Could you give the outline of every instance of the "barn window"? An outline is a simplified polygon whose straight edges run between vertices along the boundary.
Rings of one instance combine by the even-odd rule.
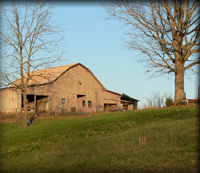
[[[62,98],[62,104],[66,104],[66,98]]]
[[[85,107],[85,100],[83,100],[82,103],[82,107]]]
[[[88,101],[88,108],[91,108],[92,106],[92,101]]]

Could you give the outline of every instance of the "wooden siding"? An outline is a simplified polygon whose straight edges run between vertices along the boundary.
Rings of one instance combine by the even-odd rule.
[[[91,112],[102,111],[105,103],[115,103],[117,108],[120,109],[120,99],[121,99],[120,95],[106,91],[104,87],[91,72],[91,71],[80,64],[77,65],[69,69],[56,80],[52,84],[48,84],[36,86],[28,87],[28,91],[27,94],[32,95],[36,95],[36,98],[44,96],[45,99],[38,101],[37,106],[38,111],[43,109],[48,110],[53,113],[61,108],[65,109],[69,112],[73,109],[82,111],[87,112]],[[16,101],[16,97],[14,93],[11,93],[6,102],[7,103],[14,97],[15,97],[14,101],[11,107],[7,107],[6,109],[17,109],[22,107],[17,103],[21,103],[21,99]],[[92,107],[88,107],[88,101],[92,102]],[[85,101],[85,107],[82,107],[82,101]],[[65,99],[65,104],[62,104],[62,99]],[[2,96],[5,97],[6,93]],[[40,102],[40,107],[39,105]]]
[[[17,92],[15,89],[11,88],[7,88],[5,89],[1,89],[0,92],[0,112],[5,113],[17,113],[21,111],[21,101],[22,97],[21,96],[21,92],[18,90]]]

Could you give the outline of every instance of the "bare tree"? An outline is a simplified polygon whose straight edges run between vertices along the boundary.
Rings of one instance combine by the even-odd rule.
[[[21,90],[23,96],[24,114],[24,126],[27,127],[27,89],[29,81],[36,75],[41,77],[45,74],[44,70],[41,70],[41,73],[35,71],[41,68],[50,67],[53,63],[58,61],[64,52],[59,50],[59,46],[62,42],[64,34],[63,30],[58,26],[57,26],[51,21],[52,13],[50,4],[44,3],[44,1],[37,1],[35,2],[16,2],[2,3],[1,14],[1,23],[0,40],[1,50],[2,48],[1,60],[3,68],[1,72],[1,86],[10,86],[15,88]]]
[[[161,96],[160,92],[156,91],[158,92],[152,92],[152,94],[148,97],[146,97],[147,101],[149,107],[165,107],[166,105],[166,100],[167,98],[171,98],[171,95],[169,93],[165,93],[162,95]]]
[[[146,62],[149,68],[147,72],[155,70],[153,74],[173,73],[175,76],[175,104],[179,103],[180,101],[184,99],[184,73],[190,69],[190,70],[194,71],[195,65],[200,63],[200,58],[197,53],[200,51],[199,40],[200,32],[199,1],[195,0],[191,1],[187,0],[175,0],[171,1],[167,0],[156,0],[158,1],[151,0],[143,2],[134,0],[132,1],[121,0],[119,1],[112,1],[104,5],[104,7],[109,14],[111,18],[119,19],[127,25],[133,27],[132,32],[128,33],[130,41],[127,41],[128,48],[138,50],[142,53],[139,60]]]

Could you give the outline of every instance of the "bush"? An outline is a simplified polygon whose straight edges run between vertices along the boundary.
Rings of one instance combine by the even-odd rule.
[[[174,104],[172,99],[173,98],[170,97],[166,98],[166,107],[169,107],[173,105]]]

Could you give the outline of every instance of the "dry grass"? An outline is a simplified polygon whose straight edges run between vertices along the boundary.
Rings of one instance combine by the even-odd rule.
[[[104,112],[90,113],[86,113],[82,114],[76,113],[76,114],[68,112],[69,113],[55,115],[47,113],[40,113],[35,116],[36,118],[41,119],[79,119],[86,118],[99,115],[108,114],[110,113],[108,112]],[[12,114],[10,113],[0,113],[0,123],[4,123],[19,122],[23,120],[23,114],[21,113]],[[28,117],[30,117],[33,115],[29,114]]]
[[[139,146],[146,144],[146,137],[140,137],[139,135]]]
[[[7,114],[0,113],[0,123],[5,123],[18,122],[22,120],[23,115],[19,113],[17,114],[18,113],[14,114],[9,114],[11,113]]]

